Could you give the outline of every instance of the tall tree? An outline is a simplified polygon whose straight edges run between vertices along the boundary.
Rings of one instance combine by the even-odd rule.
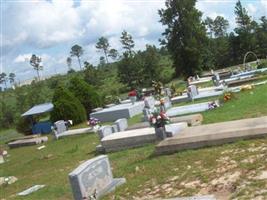
[[[71,57],[67,57],[66,62],[68,67],[68,71],[72,70],[71,69],[72,61]]]
[[[12,86],[14,84],[16,75],[13,73],[9,73],[9,81]]]
[[[213,26],[214,36],[217,37],[222,37],[226,36],[228,27],[229,27],[229,23],[228,20],[224,19],[225,18],[221,16],[217,16],[213,22]]]
[[[257,39],[258,49],[257,53],[259,54],[261,58],[267,58],[267,20],[266,16],[262,16],[260,19],[260,23],[257,29],[256,34]]]
[[[70,53],[71,57],[75,57],[73,56],[77,57],[78,62],[79,64],[80,70],[82,69],[81,65],[81,61],[80,59],[83,54],[84,51],[82,47],[76,44],[77,45],[72,46],[71,49]]]
[[[33,54],[30,59],[30,63],[33,67],[35,71],[36,70],[38,78],[38,80],[40,80],[40,76],[39,71],[42,70],[43,70],[43,65],[42,67],[41,62],[42,60],[40,56],[35,56],[37,55]]]
[[[207,32],[210,38],[214,37],[213,36],[213,29],[214,23],[213,25],[214,22],[212,18],[208,17],[204,20],[204,23],[206,26],[208,32]]]
[[[5,84],[5,88],[7,88],[7,77],[6,73],[2,72],[0,75],[0,84],[4,84],[3,83]]]
[[[109,54],[108,52],[108,57],[110,57],[114,60],[117,59],[117,58],[119,55],[117,50],[115,49],[110,49]]]
[[[127,54],[131,56],[135,53],[134,52],[133,49],[135,45],[132,37],[129,33],[124,30],[122,33],[122,34],[120,38],[121,44],[122,42],[123,49],[125,49],[125,53],[123,54]]]
[[[201,12],[195,8],[196,0],[166,0],[165,4],[166,8],[159,10],[160,21],[163,25],[167,27],[162,35],[165,37],[165,42],[168,49],[171,54],[174,61],[174,66],[176,70],[176,75],[192,75],[202,67],[202,52],[203,48],[206,44],[207,40],[206,35],[204,24],[201,23]]]
[[[240,50],[239,48],[240,54],[239,59],[238,57],[239,62],[241,62],[246,52],[250,51],[254,51],[256,48],[256,39],[254,33],[253,35],[254,30],[252,30],[256,27],[255,24],[257,22],[252,21],[251,17],[249,16],[247,11],[242,5],[240,1],[240,0],[237,1],[235,8],[236,21],[237,27],[234,29],[239,38],[240,44],[239,43]]]
[[[106,63],[109,63],[108,58],[108,56],[110,45],[107,38],[103,37],[100,37],[98,40],[97,45],[96,43],[96,48],[100,50],[103,50],[106,61]]]

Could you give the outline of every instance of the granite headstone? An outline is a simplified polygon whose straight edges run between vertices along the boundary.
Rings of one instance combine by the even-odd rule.
[[[98,129],[98,133],[100,140],[105,137],[113,133],[112,127],[108,125],[107,126],[103,126]]]
[[[114,122],[115,126],[116,125],[119,132],[122,131],[126,130],[128,126],[128,123],[126,118],[121,118],[123,119],[119,119]]]
[[[72,189],[73,195],[75,200],[90,199],[95,198],[93,199],[98,199],[114,189],[118,186],[126,182],[125,178],[113,178],[112,172],[108,158],[105,154],[100,156],[96,157],[85,162],[79,166],[69,174],[69,179]]]

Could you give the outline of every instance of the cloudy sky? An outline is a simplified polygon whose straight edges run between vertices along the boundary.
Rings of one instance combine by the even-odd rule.
[[[159,18],[157,10],[164,7],[164,0],[61,0],[1,0],[1,41],[0,72],[15,73],[19,80],[31,79],[36,75],[29,63],[29,58],[32,54],[36,54],[42,57],[44,69],[41,74],[45,76],[57,73],[66,73],[67,69],[66,63],[66,59],[69,55],[70,49],[74,44],[79,44],[84,48],[85,52],[82,59],[94,64],[98,63],[100,54],[95,50],[95,43],[99,37],[104,36],[108,38],[112,47],[121,50],[119,39],[121,33],[124,29],[132,34],[136,45],[136,49],[143,49],[146,43],[158,45],[158,41],[164,29],[159,22]],[[199,0],[196,7],[203,12],[203,19],[207,16],[214,18],[219,15],[224,17],[229,20],[231,30],[235,25],[234,9],[236,0]],[[267,0],[241,0],[243,6],[246,7],[250,15],[257,21],[259,17],[267,14]],[[79,68],[75,58],[73,58],[73,68],[77,69]]]

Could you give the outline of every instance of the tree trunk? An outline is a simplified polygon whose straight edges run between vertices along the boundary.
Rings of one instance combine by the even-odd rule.
[[[80,58],[81,57],[77,56],[80,69],[81,70],[82,70],[81,65]]]
[[[36,72],[37,71],[38,80],[40,81],[40,79],[39,70],[37,68]]]
[[[104,49],[104,52],[107,64],[109,64],[107,53]]]

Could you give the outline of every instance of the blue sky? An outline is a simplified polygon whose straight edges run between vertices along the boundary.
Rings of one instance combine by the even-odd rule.
[[[29,63],[29,58],[32,54],[36,54],[42,57],[44,69],[41,73],[43,77],[57,73],[66,73],[67,69],[66,62],[71,46],[77,43],[83,47],[85,52],[81,60],[97,64],[101,55],[95,48],[95,43],[99,37],[104,36],[108,38],[112,47],[121,51],[121,46],[119,42],[119,38],[122,30],[126,30],[132,34],[136,44],[136,49],[143,49],[147,43],[158,45],[158,41],[164,29],[159,22],[159,18],[157,10],[164,7],[164,1],[160,0],[99,0],[95,1],[87,0],[76,1],[68,0],[53,0],[49,1],[43,0],[13,0],[5,1],[1,1],[1,41],[0,72],[4,71],[7,73],[14,72],[19,80],[33,79],[36,75]],[[230,30],[235,27],[235,22],[234,9],[236,0],[198,0],[196,7],[203,12],[203,19],[207,16],[214,18],[219,15],[225,17],[230,22]],[[266,16],[267,12],[267,0],[241,0],[242,5],[246,8],[251,16],[256,20],[261,16]],[[77,69],[79,68],[75,58],[73,58],[73,68]]]

